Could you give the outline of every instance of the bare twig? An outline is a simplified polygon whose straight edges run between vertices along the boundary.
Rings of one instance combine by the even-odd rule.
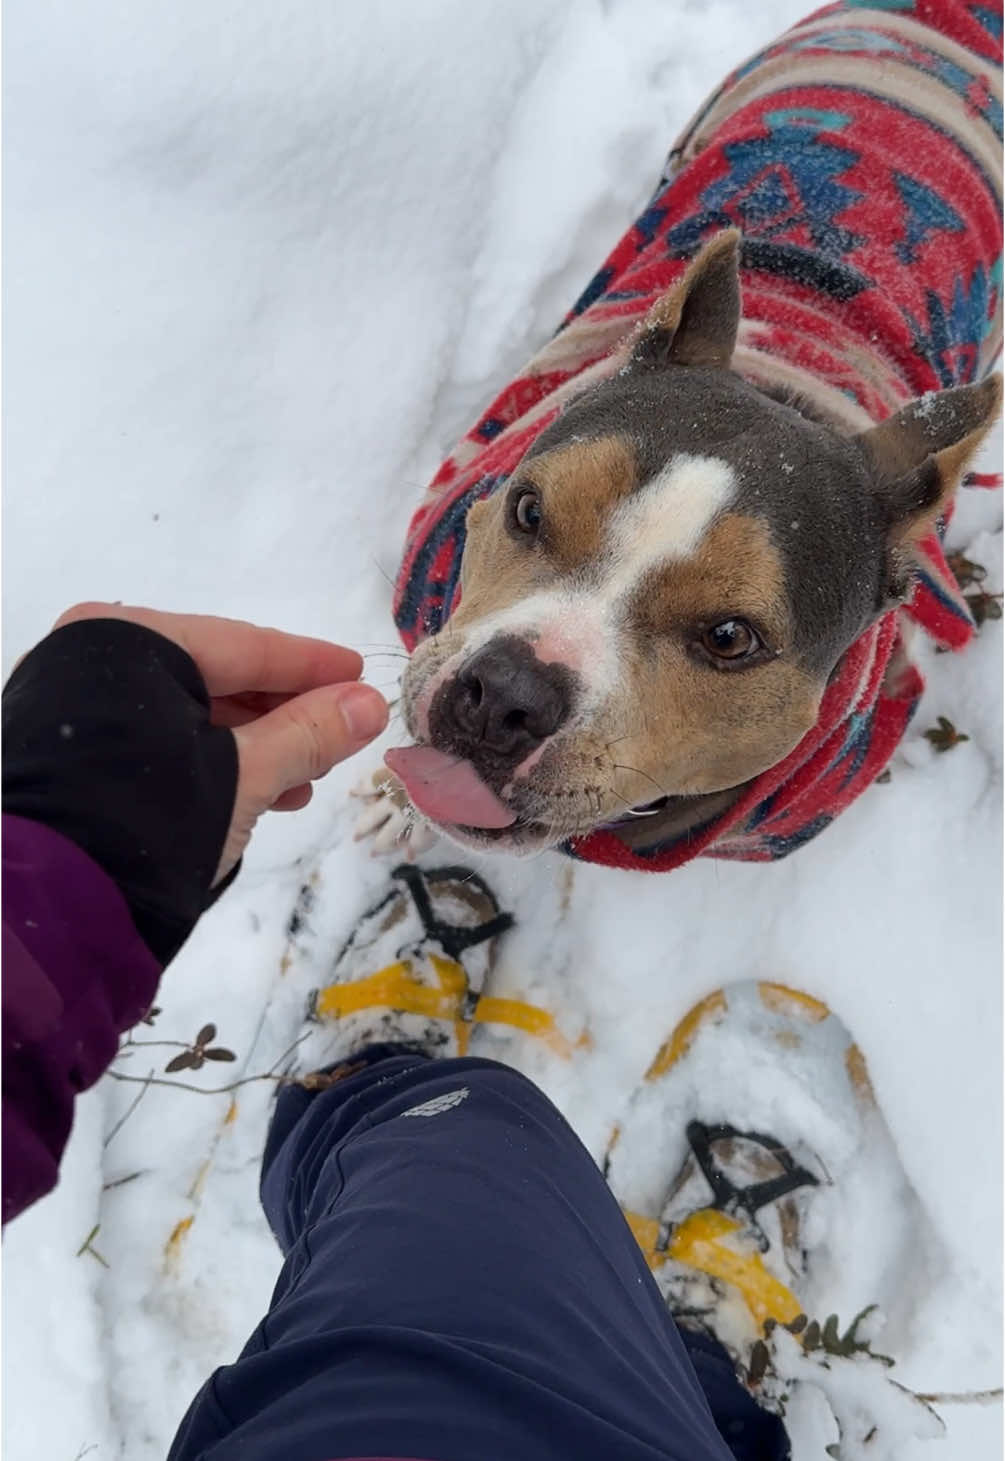
[[[153,1085],[190,1091],[201,1094],[226,1094],[238,1088],[255,1082],[272,1080],[279,1084],[295,1083],[293,1078],[278,1074],[278,1070],[308,1035],[306,1031],[276,1059],[269,1071],[241,1078],[221,1086],[213,1087],[200,1087],[187,1082],[153,1076],[152,1072],[143,1078],[126,1074],[110,1069],[105,1073],[109,1078],[126,1083],[142,1084],[146,1087]]]
[[[272,1080],[283,1083],[287,1078],[268,1072],[239,1079],[222,1086],[204,1088],[180,1081],[149,1076],[142,1078],[128,1075],[109,1069],[105,1074],[110,1078],[121,1082],[144,1084],[191,1091],[201,1094],[221,1094],[230,1092],[242,1086],[259,1081]]]
[[[143,1040],[136,1040],[129,1036],[123,1042],[122,1049],[129,1048],[143,1047],[147,1048],[176,1047],[186,1049],[191,1048],[191,1042],[186,1042],[174,1040],[157,1040],[153,1041]]]
[[[917,1398],[928,1404],[933,1405],[972,1404],[980,1405],[991,1404],[1003,1398],[1003,1388],[997,1388],[970,1392],[945,1392],[919,1393]]]
[[[106,1151],[111,1141],[133,1113],[144,1097],[154,1077],[154,1072],[152,1068],[146,1078],[141,1079],[143,1086],[122,1116],[117,1120],[104,1140],[103,1147]],[[130,1077],[131,1080],[138,1080],[138,1077]]]

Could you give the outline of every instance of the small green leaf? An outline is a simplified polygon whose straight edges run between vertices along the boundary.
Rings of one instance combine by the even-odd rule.
[[[938,725],[925,731],[924,735],[936,752],[944,753],[962,742],[969,741],[970,737],[966,734],[958,731],[951,721],[946,716],[938,716]]]

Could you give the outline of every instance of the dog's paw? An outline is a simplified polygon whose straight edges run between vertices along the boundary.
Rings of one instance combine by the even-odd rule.
[[[425,821],[419,817],[409,801],[402,785],[396,776],[385,767],[381,767],[365,776],[351,788],[351,794],[364,804],[354,826],[354,841],[372,840],[371,856],[402,856],[409,862],[436,842],[436,835]]]

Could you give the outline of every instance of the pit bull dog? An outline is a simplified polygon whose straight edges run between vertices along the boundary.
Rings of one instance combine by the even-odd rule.
[[[465,846],[520,854],[558,844],[577,857],[624,867],[666,871],[699,854],[770,861],[806,843],[877,778],[904,732],[923,686],[905,644],[912,621],[947,648],[962,648],[974,629],[939,544],[955,491],[1000,408],[1001,378],[987,374],[1001,345],[1000,22],[986,6],[953,0],[906,0],[874,9],[852,2],[820,10],[732,74],[683,133],[651,203],[614,250],[553,339],[484,414],[442,466],[412,523],[396,592],[395,619],[411,656],[401,688],[405,724],[414,743],[386,754],[396,781],[365,819],[387,844],[414,824],[416,815]]]

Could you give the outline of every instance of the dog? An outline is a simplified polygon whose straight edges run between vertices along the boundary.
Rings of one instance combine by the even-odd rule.
[[[412,523],[395,599],[396,623],[412,655],[403,677],[402,710],[413,744],[386,753],[397,786],[367,823],[371,830],[404,803],[453,841],[478,850],[527,854],[557,844],[581,859],[662,871],[702,854],[763,860],[783,856],[816,835],[881,773],[907,725],[923,685],[905,650],[909,620],[950,649],[964,646],[974,629],[939,545],[955,492],[1001,405],[1001,377],[987,375],[1001,344],[1000,52],[991,11],[955,0],[917,0],[887,9],[835,4],[807,19],[732,75],[685,131],[652,200],[543,351],[489,409],[442,467]]]

